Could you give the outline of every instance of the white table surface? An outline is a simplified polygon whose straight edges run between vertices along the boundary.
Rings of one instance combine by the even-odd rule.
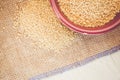
[[[83,66],[79,67],[73,69],[59,74],[46,78],[42,79],[43,80],[120,80],[120,51],[119,51],[117,52],[116,52],[113,54],[106,56],[103,57],[95,60]]]

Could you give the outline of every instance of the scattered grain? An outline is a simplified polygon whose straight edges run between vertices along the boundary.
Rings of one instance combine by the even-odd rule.
[[[71,45],[75,37],[74,36],[73,32],[69,30],[62,25],[61,24],[55,16],[53,12],[49,3],[49,0],[29,0],[19,3],[19,9],[20,10],[16,11],[16,15],[14,21],[14,29],[16,29],[18,33],[18,36],[24,38],[28,38],[33,41],[36,46],[36,43],[38,47],[50,50],[55,50],[53,51],[58,52],[62,50],[62,49]]]

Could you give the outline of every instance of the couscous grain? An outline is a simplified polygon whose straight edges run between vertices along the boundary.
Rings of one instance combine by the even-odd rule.
[[[59,5],[61,10],[65,15],[66,17],[67,15],[67,18],[76,24],[81,26],[88,27],[96,27],[101,26],[107,23],[115,17],[116,15],[120,10],[120,0],[58,0]]]
[[[49,0],[26,0],[19,3],[18,4],[18,8],[20,8],[16,11],[14,21],[14,29],[18,32],[17,39],[22,38],[27,38],[34,42],[35,45],[37,45],[37,47],[49,50],[52,50],[56,52],[59,52],[66,47],[70,46],[75,38],[73,32],[69,30],[61,24],[57,18],[56,18],[52,9],[50,5]]]

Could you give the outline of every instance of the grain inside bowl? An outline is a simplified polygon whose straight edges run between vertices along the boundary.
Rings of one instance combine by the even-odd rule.
[[[74,23],[81,26],[88,27],[99,27],[104,25],[113,19],[116,15],[116,14],[120,12],[120,0],[58,0],[59,5],[61,10],[68,19]]]

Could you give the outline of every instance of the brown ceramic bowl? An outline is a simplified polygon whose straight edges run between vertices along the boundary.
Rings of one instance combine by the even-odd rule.
[[[74,31],[79,33],[92,34],[98,34],[102,33],[107,32],[113,29],[118,25],[120,24],[120,13],[117,14],[114,19],[102,26],[93,28],[89,28],[77,25],[70,21],[61,11],[58,4],[57,0],[50,0],[51,5],[57,17],[58,17],[62,24],[63,24],[70,29]]]

